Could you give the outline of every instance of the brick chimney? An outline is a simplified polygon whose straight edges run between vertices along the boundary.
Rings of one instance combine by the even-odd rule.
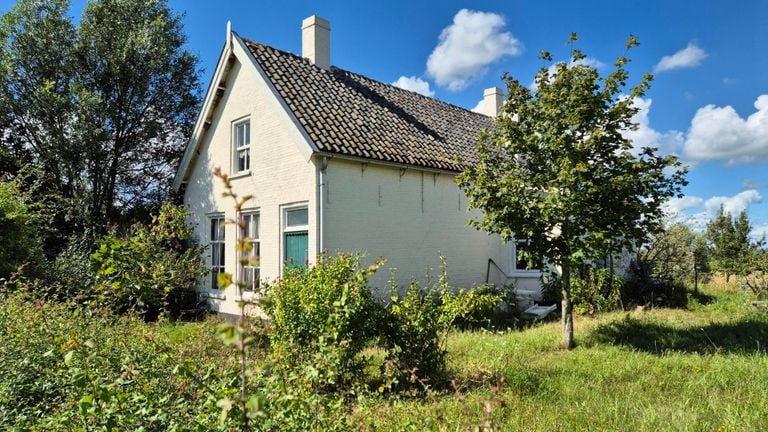
[[[314,15],[303,20],[302,25],[302,56],[310,60],[311,63],[323,69],[329,69],[331,65],[330,60],[330,31],[331,29],[330,22],[318,16]]]
[[[503,101],[503,91],[497,87],[484,89],[483,106],[482,112],[486,115],[493,117],[497,116],[501,110],[502,105]]]

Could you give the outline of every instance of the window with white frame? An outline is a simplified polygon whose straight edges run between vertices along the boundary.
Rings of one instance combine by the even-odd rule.
[[[511,252],[511,265],[512,273],[528,273],[534,275],[540,274],[540,266],[537,264],[536,259],[528,247],[529,242],[526,240],[513,240],[510,242]]]
[[[234,164],[234,169],[235,173],[240,173],[250,171],[250,121],[246,120],[235,124],[233,128]]]
[[[242,225],[244,229],[241,233],[244,237],[245,242],[249,245],[249,250],[243,251],[243,260],[240,265],[240,280],[245,283],[244,291],[255,291],[260,285],[260,247],[259,226],[260,218],[258,212],[244,212],[241,216]]]
[[[218,289],[218,275],[225,272],[225,219],[223,215],[216,215],[209,218],[210,226],[210,235],[209,240],[211,261],[210,262],[210,269],[211,279],[210,288],[214,289]]]
[[[283,237],[283,246],[284,250],[283,257],[283,261],[287,267],[304,266],[308,264],[308,211],[307,207],[292,207],[284,210]]]

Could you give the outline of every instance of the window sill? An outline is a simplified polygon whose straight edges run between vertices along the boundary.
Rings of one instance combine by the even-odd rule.
[[[229,179],[232,180],[233,180],[250,176],[251,175],[251,171],[249,170],[247,171],[245,171],[239,172],[230,176]]]
[[[209,299],[222,300],[226,300],[226,295],[224,292],[218,291],[201,291],[200,294],[203,297]]]
[[[236,295],[234,299],[236,301],[253,301],[258,299],[259,297],[253,292],[246,292],[241,295]]]

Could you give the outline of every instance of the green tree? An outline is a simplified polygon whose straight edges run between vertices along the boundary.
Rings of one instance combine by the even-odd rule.
[[[574,346],[572,309],[570,290],[572,269],[585,259],[597,259],[605,254],[633,248],[649,235],[661,229],[663,212],[661,206],[668,198],[679,195],[687,173],[675,156],[659,156],[654,148],[635,149],[623,132],[636,127],[631,118],[638,112],[632,99],[644,96],[652,76],[647,74],[628,93],[624,92],[629,75],[625,67],[630,60],[624,56],[617,57],[614,71],[603,77],[583,60],[587,57],[580,50],[572,49],[570,63],[556,63],[552,72],[544,66],[537,74],[535,91],[507,75],[507,98],[493,130],[482,133],[478,145],[479,159],[456,179],[469,198],[469,207],[483,210],[483,219],[470,221],[474,226],[502,237],[529,240],[529,250],[536,256],[546,257],[561,269],[563,345],[569,349]],[[626,44],[627,50],[639,44],[631,36]],[[550,53],[542,52],[541,59],[552,62]],[[577,41],[574,33],[570,43]]]
[[[57,225],[78,231],[84,223],[99,228],[116,221],[135,208],[159,203],[168,192],[175,167],[183,151],[184,143],[193,126],[200,99],[197,58],[187,49],[180,16],[169,9],[166,0],[89,0],[77,27],[68,15],[69,2],[65,0],[20,0],[3,18],[0,27],[0,87],[0,119],[6,120],[0,125],[0,161],[4,170],[12,175],[28,165],[38,166],[47,186],[44,197],[59,208]]]
[[[734,219],[721,205],[716,216],[707,225],[707,238],[711,245],[711,261],[713,269],[726,275],[726,283],[730,282],[731,275],[742,275],[749,271],[748,258],[751,251],[755,246],[751,243],[749,236],[751,225],[745,210]]]
[[[196,57],[187,48],[180,15],[170,10],[165,0],[90,0],[80,22],[77,50],[79,74],[78,80],[84,94],[80,101],[80,116],[90,134],[89,141],[96,143],[90,149],[87,168],[90,194],[90,210],[92,219],[115,220],[120,207],[159,202],[169,192],[170,182],[194,123],[199,104],[199,83]]]

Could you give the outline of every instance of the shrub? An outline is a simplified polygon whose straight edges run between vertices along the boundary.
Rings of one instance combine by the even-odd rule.
[[[29,203],[29,199],[14,181],[8,182],[0,181],[0,234],[0,278],[7,278],[16,271],[18,267],[26,264],[25,272],[37,273],[44,260],[41,237],[40,233],[43,223],[41,216]]]
[[[490,285],[483,285],[472,289],[460,289],[454,292],[449,289],[443,290],[440,299],[441,319],[446,328],[455,327],[461,329],[473,328],[490,325],[495,315],[500,302],[504,302],[506,307],[510,307],[508,295]]]
[[[53,261],[45,279],[51,294],[60,300],[78,299],[85,301],[93,298],[97,281],[96,270],[89,256],[94,252],[95,244],[94,233],[87,231],[81,235],[71,237],[64,248]]]
[[[442,342],[449,325],[448,317],[440,307],[440,293],[432,287],[422,290],[414,280],[403,296],[393,295],[384,322],[381,326],[384,333],[383,339],[387,353],[386,375],[393,383],[402,387],[412,384],[424,385],[421,381],[429,381],[439,384],[445,377],[445,350]]]
[[[621,277],[615,274],[611,275],[610,270],[605,268],[593,268],[587,267],[582,271],[578,277],[572,280],[571,291],[573,305],[575,310],[580,313],[588,313],[593,314],[617,309],[621,307],[621,295],[623,283]]]
[[[194,300],[194,296],[184,295],[192,292],[200,278],[205,275],[200,247],[192,242],[192,228],[186,225],[186,213],[185,208],[165,203],[149,225],[134,225],[125,236],[113,231],[99,240],[97,250],[90,256],[97,269],[97,282],[96,289],[99,302],[118,312],[135,311],[152,320],[163,310],[177,317],[185,307],[190,307],[184,302]]]
[[[161,335],[157,333],[158,327],[131,316],[115,316],[109,312],[92,308],[79,310],[74,303],[62,303],[44,300],[38,293],[38,287],[17,279],[13,293],[0,288],[0,340],[0,410],[0,429],[15,430],[214,430],[218,413],[216,401],[231,393],[236,377],[231,364],[224,358],[211,358],[218,351],[190,350],[191,344],[178,351]],[[216,343],[212,332],[199,332],[193,336],[203,347]],[[230,430],[232,424],[226,423],[221,430]]]
[[[274,284],[266,287],[265,311],[269,317],[272,330],[270,336],[273,348],[278,356],[293,357],[294,362],[308,359],[318,352],[319,347],[328,344],[335,345],[339,350],[339,379],[343,381],[358,373],[362,369],[355,356],[374,338],[376,318],[381,312],[381,304],[373,297],[366,278],[383,264],[383,260],[378,261],[368,268],[361,268],[359,255],[340,253],[335,256],[322,254],[314,265],[308,268],[299,266],[286,269],[284,276]]]
[[[663,278],[654,276],[654,271],[652,265],[641,258],[639,258],[631,263],[625,282],[622,296],[623,302],[626,306],[633,305],[649,305],[675,307],[684,307],[687,303],[687,291],[684,282],[677,280]]]

